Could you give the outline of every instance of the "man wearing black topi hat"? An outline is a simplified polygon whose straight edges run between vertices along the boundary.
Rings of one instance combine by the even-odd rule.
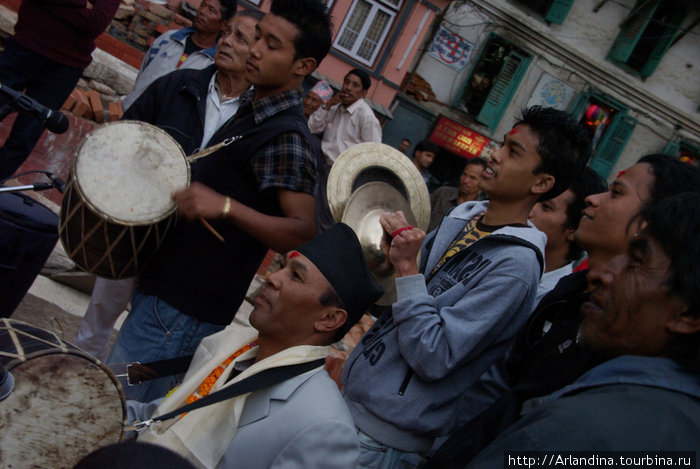
[[[343,336],[383,292],[370,273],[356,235],[346,224],[337,224],[327,232],[288,254],[286,267],[268,276],[250,317],[251,328],[234,325],[202,340],[182,384],[166,397],[147,404],[128,401],[130,420],[161,416],[208,395],[224,394],[228,388],[294,367],[309,364],[311,368],[267,386],[229,398],[153,425],[138,439],[171,448],[201,467],[254,467],[345,468],[354,467],[359,453],[359,443],[351,416],[335,384],[323,369],[323,362],[331,344]]]

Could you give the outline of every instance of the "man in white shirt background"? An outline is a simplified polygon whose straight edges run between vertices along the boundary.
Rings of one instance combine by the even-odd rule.
[[[328,207],[327,196],[325,187],[331,166],[341,153],[358,143],[371,142],[382,142],[382,132],[379,122],[371,108],[364,99],[371,84],[370,76],[364,71],[359,69],[353,69],[345,76],[341,90],[310,115],[308,122],[311,134],[323,134],[321,141],[321,148],[326,161],[318,161],[318,179],[319,185],[315,195],[317,207],[316,223],[319,233],[326,230],[335,222]]]
[[[323,138],[321,143],[323,152],[331,166],[343,151],[356,144],[366,142],[381,142],[382,134],[380,124],[373,111],[364,99],[371,85],[371,81],[367,73],[359,69],[353,69],[345,76],[341,90],[309,117],[309,128],[313,134],[324,132]]]

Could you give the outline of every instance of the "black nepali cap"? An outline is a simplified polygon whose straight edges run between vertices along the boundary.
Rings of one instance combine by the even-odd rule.
[[[298,248],[297,251],[309,259],[321,272],[333,287],[344,304],[344,308],[348,314],[347,322],[341,330],[347,332],[362,316],[365,311],[381,297],[384,292],[383,288],[377,283],[369,269],[360,243],[354,231],[347,225],[343,223],[337,223],[327,231]]]

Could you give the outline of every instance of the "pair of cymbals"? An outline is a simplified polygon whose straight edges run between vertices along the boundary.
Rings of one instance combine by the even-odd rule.
[[[394,270],[388,259],[388,245],[390,241],[379,223],[379,218],[384,212],[401,210],[406,216],[408,223],[423,230],[427,229],[430,217],[430,202],[428,190],[422,177],[411,160],[407,156],[390,146],[379,143],[363,143],[354,146],[342,153],[333,165],[329,174],[327,189],[329,207],[336,221],[342,221],[354,230],[362,246],[369,267],[378,282],[385,290],[385,294],[376,303],[380,305],[390,305],[396,301]]]

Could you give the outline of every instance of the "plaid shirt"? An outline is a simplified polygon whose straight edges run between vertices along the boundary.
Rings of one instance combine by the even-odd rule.
[[[295,132],[286,132],[280,134],[257,151],[252,160],[252,169],[256,176],[260,191],[272,188],[276,188],[313,194],[316,177],[316,161],[310,140],[310,134],[306,135]],[[255,100],[255,88],[243,93],[240,97],[240,106],[237,116],[247,115],[252,112],[254,116],[254,122],[258,124],[283,110],[302,105],[301,90],[292,90]]]

